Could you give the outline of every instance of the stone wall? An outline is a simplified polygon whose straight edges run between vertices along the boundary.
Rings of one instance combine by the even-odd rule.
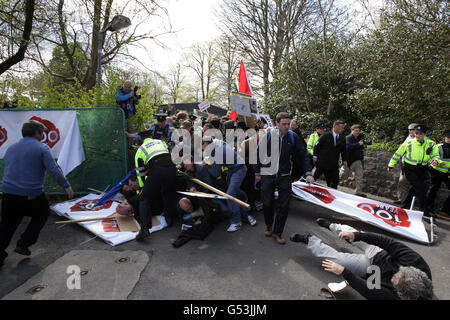
[[[364,193],[385,197],[393,200],[397,200],[397,187],[400,171],[400,166],[398,165],[390,172],[387,171],[388,164],[393,154],[393,152],[365,150],[364,169]],[[435,204],[435,208],[438,212],[442,208],[443,204],[449,193],[449,191],[443,183],[437,195]],[[351,175],[348,179],[340,181],[340,185],[351,188],[355,188],[354,177]]]

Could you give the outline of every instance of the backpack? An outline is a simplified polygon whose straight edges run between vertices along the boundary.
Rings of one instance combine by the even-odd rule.
[[[288,131],[289,133],[290,140],[293,145],[295,144],[294,133],[293,131],[289,129]],[[272,130],[268,131],[267,143],[270,143],[271,135]]]

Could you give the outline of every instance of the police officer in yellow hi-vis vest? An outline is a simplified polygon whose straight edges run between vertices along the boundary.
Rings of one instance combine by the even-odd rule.
[[[138,219],[142,229],[135,240],[142,240],[150,235],[149,230],[152,226],[152,210],[151,206],[163,201],[165,217],[169,226],[171,225],[177,209],[176,207],[177,201],[176,197],[175,182],[177,169],[173,163],[166,142],[148,137],[152,134],[149,130],[139,134],[145,139],[135,154],[135,162],[136,168],[140,168],[137,172],[139,184],[144,187],[140,195],[139,206],[139,215]]]
[[[325,128],[324,124],[317,124],[315,127],[316,130],[317,131],[312,134],[311,134],[307,143],[307,151],[311,156],[312,157],[313,155],[314,147],[322,134],[324,133]]]
[[[437,165],[431,167],[430,171],[431,181],[427,196],[427,206],[428,212],[434,212],[434,204],[437,193],[442,183],[446,184],[447,187],[450,191],[450,129],[444,132],[444,142],[437,145],[439,152],[439,158],[437,161]],[[441,211],[445,213],[450,218],[450,193],[445,201]]]
[[[405,164],[404,162],[405,176],[412,186],[402,207],[405,208],[414,195],[418,198],[420,206],[420,210],[423,211],[425,216],[431,216],[427,209],[426,202],[426,190],[424,181],[425,175],[428,169],[428,162],[435,166],[439,157],[439,153],[438,148],[435,142],[425,137],[425,133],[427,130],[426,126],[420,124],[413,127],[416,135],[415,139],[403,143],[394,154],[389,163],[388,167],[388,171],[395,167],[398,161],[404,156]]]

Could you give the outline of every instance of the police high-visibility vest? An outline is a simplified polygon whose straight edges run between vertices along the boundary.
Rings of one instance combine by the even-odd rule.
[[[169,151],[167,145],[164,141],[155,139],[148,138],[144,140],[144,141],[137,151],[135,155],[135,165],[137,169],[141,166],[139,163],[139,159],[141,159],[144,165],[148,164],[150,160],[157,156],[164,154],[169,154]],[[140,187],[144,186],[143,180],[141,176],[142,174],[138,171],[136,171]]]
[[[435,142],[427,138],[424,138],[423,145],[415,139],[403,143],[394,154],[390,161],[388,166],[392,168],[395,167],[396,163],[404,156],[404,162],[414,166],[421,165],[425,165],[429,162],[434,160],[438,160],[439,156],[439,151],[437,146]]]
[[[439,152],[439,158],[437,159],[438,165],[436,166],[432,166],[432,168],[443,173],[449,173],[450,171],[450,158],[444,158],[444,155],[443,144],[438,144],[440,145],[437,145]]]
[[[318,132],[312,133],[308,141],[307,146],[307,150],[310,155],[313,156],[314,147],[318,141],[320,136],[319,136]]]

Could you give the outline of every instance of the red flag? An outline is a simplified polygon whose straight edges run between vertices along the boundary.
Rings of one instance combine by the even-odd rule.
[[[239,93],[243,93],[245,94],[252,95],[252,90],[249,82],[247,76],[243,60],[241,60],[239,75],[238,82],[239,80]]]
[[[236,120],[237,118],[237,113],[234,111],[232,111],[228,118],[230,120]]]

